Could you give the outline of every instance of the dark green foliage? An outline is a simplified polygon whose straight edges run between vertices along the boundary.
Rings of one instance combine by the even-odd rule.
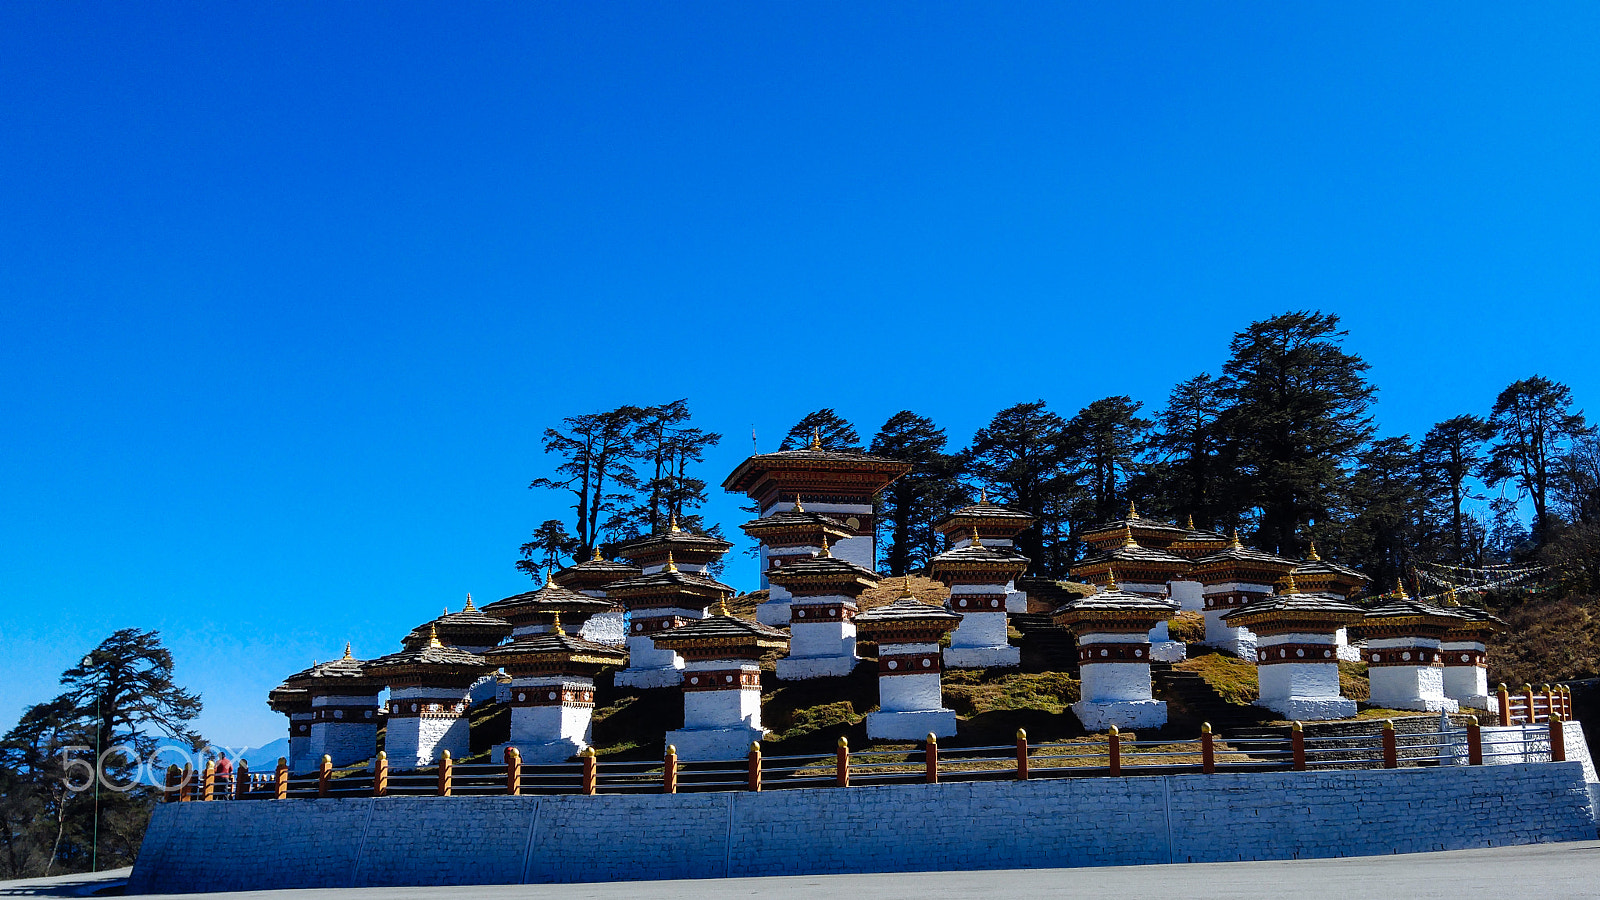
[[[1569,443],[1587,432],[1583,412],[1572,412],[1571,391],[1566,385],[1536,375],[1509,385],[1497,398],[1489,418],[1497,439],[1482,473],[1490,484],[1512,481],[1534,504],[1533,535],[1540,547],[1546,543],[1548,535],[1549,498],[1556,460]]]
[[[1111,520],[1125,509],[1127,496],[1119,485],[1126,485],[1146,450],[1147,434],[1153,422],[1135,415],[1143,405],[1126,396],[1112,396],[1092,402],[1065,424],[1063,439],[1067,463],[1072,468],[1071,477],[1082,487],[1081,502],[1074,518],[1075,524],[1082,525]]]
[[[962,471],[962,457],[946,453],[947,436],[931,419],[903,410],[891,417],[873,438],[870,453],[912,463],[912,470],[891,484],[879,497],[878,527],[883,547],[883,562],[888,574],[898,576],[922,567],[942,549],[940,536],[934,528],[949,512],[971,500],[958,479]]]
[[[1416,454],[1406,436],[1376,440],[1362,453],[1349,485],[1352,518],[1342,531],[1341,550],[1362,562],[1366,573],[1377,589],[1390,589],[1412,566],[1424,508]]]
[[[811,445],[814,437],[823,450],[857,451],[861,449],[859,436],[852,425],[829,407],[808,414],[789,430],[779,447],[780,451],[804,448]]]
[[[532,576],[560,568],[562,559],[574,555],[579,543],[568,533],[560,520],[552,519],[544,521],[533,534],[533,540],[520,546],[521,558],[516,563],[518,568]]]
[[[978,431],[967,454],[967,472],[987,489],[993,501],[1033,514],[1035,525],[1017,538],[1018,549],[1032,560],[1029,572],[1036,575],[1065,576],[1072,557],[1069,511],[1082,490],[1067,469],[1066,421],[1047,409],[1043,400],[1015,405],[1000,412],[983,428]]]
[[[1150,439],[1152,458],[1146,465],[1147,476],[1130,487],[1152,512],[1180,521],[1191,515],[1200,527],[1217,527],[1224,518],[1234,522],[1235,510],[1225,508],[1224,488],[1229,476],[1223,450],[1230,449],[1220,428],[1222,404],[1217,381],[1204,372],[1174,387],[1165,408],[1158,414]]]
[[[1485,419],[1472,415],[1460,415],[1436,424],[1429,430],[1420,447],[1419,472],[1424,490],[1430,500],[1442,506],[1442,514],[1449,524],[1446,542],[1442,542],[1449,561],[1457,563],[1482,563],[1483,529],[1466,514],[1463,502],[1474,498],[1469,489],[1467,479],[1475,475],[1483,464],[1482,448],[1495,432]]]

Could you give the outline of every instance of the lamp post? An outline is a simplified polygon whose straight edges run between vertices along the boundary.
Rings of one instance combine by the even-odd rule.
[[[97,683],[95,689],[95,754],[92,769],[92,776],[94,789],[91,864],[91,872],[97,872],[98,818],[98,802],[100,782],[101,717],[100,708],[100,695]],[[86,671],[93,664],[92,655],[86,655],[81,662]]]

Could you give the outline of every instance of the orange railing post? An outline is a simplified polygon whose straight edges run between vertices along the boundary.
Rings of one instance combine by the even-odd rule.
[[[1550,717],[1548,721],[1549,739],[1552,762],[1566,761],[1564,726],[1561,716],[1557,714]]]
[[[1112,725],[1109,730],[1108,739],[1108,766],[1109,774],[1113,776],[1119,776],[1121,771],[1120,732],[1118,726]]]
[[[328,796],[332,774],[332,770],[331,755],[324,754],[319,770],[318,785],[318,797],[321,798]]]
[[[442,797],[451,796],[453,784],[453,761],[449,750],[444,750],[441,755],[438,765],[437,795]]]
[[[678,784],[678,760],[675,745],[668,745],[664,757],[663,784],[663,792],[670,794],[676,793]]]
[[[1200,740],[1202,763],[1202,773],[1207,774],[1214,774],[1215,768],[1214,737],[1210,723],[1206,722],[1202,724]]]
[[[1398,768],[1398,757],[1396,736],[1392,720],[1385,720],[1381,734],[1382,742],[1383,764],[1385,768],[1391,769]]]
[[[377,797],[386,796],[388,792],[390,768],[387,758],[386,751],[379,751],[374,768],[372,786],[372,796]]]
[[[1483,765],[1483,754],[1481,728],[1476,716],[1472,716],[1467,727],[1467,741],[1468,761],[1469,765],[1479,766]]]
[[[1510,698],[1507,686],[1502,682],[1498,687],[1497,693],[1499,724],[1502,726],[1508,726],[1512,724],[1511,719]]]
[[[938,782],[938,748],[936,735],[931,732],[927,736],[925,747],[925,782],[932,784]]]
[[[518,797],[521,793],[521,774],[522,764],[519,751],[516,747],[507,746],[502,754],[506,771],[506,794]]]
[[[1527,724],[1536,724],[1538,721],[1535,704],[1536,702],[1535,691],[1531,684],[1525,683],[1523,690],[1523,696],[1526,706]]]
[[[181,772],[176,764],[169,764],[166,774],[166,784],[163,793],[163,802],[177,802],[179,798],[179,787]]]
[[[182,770],[179,788],[179,802],[189,802],[193,800],[194,775],[194,771],[192,767],[189,763],[185,763]]]
[[[1027,780],[1029,776],[1029,751],[1025,729],[1018,729],[1016,736],[1017,757],[1016,762],[1016,780]]]
[[[594,795],[597,790],[597,761],[593,747],[588,747],[583,750],[580,755],[582,763],[582,792],[587,795]]]
[[[216,773],[214,760],[207,760],[202,775],[202,781],[200,799],[205,802],[214,801],[215,785]]]
[[[836,746],[836,787],[850,787],[850,754],[847,739],[841,735]]]
[[[274,774],[274,799],[281,800],[287,799],[288,793],[289,773],[286,758],[280,757],[277,763]]]
[[[1306,762],[1305,741],[1302,722],[1296,721],[1292,725],[1291,736],[1292,768],[1297,771],[1302,771],[1306,769]]]
[[[748,755],[748,775],[747,784],[748,790],[758,792],[762,789],[761,750],[759,742],[752,742]]]
[[[1548,683],[1541,685],[1541,692],[1543,696],[1547,718],[1559,714],[1559,710],[1556,705],[1556,699],[1555,692]]]

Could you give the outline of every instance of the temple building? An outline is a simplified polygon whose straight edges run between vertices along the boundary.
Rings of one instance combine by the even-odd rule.
[[[498,644],[512,633],[512,625],[503,619],[476,608],[469,592],[462,610],[451,614],[447,608],[442,615],[415,627],[402,641],[403,649],[412,650],[421,648],[433,637],[446,646],[455,648],[477,655]],[[498,690],[498,678],[493,672],[486,672],[471,686],[470,701],[474,704],[495,698]]]
[[[680,528],[674,514],[665,530],[628,541],[618,547],[615,553],[640,568],[642,576],[663,572],[670,562],[680,571],[705,576],[710,565],[720,559],[733,544],[712,535],[696,533]]]
[[[1357,570],[1321,559],[1314,540],[1310,544],[1307,558],[1291,572],[1302,591],[1342,601],[1351,599],[1363,591],[1370,579]],[[1340,628],[1337,634],[1339,659],[1357,662],[1361,657],[1360,649],[1350,645],[1346,629]]]
[[[903,594],[896,602],[860,614],[856,620],[859,638],[876,642],[878,650],[879,709],[865,717],[869,738],[889,740],[921,740],[930,733],[941,737],[956,734],[956,712],[942,706],[940,639],[958,625],[962,616],[918,601],[911,592],[908,578]]]
[[[765,733],[761,720],[760,659],[767,652],[787,648],[790,639],[783,631],[729,615],[723,602],[719,600],[717,612],[711,616],[656,635],[658,644],[679,654],[685,661],[681,684],[683,693],[683,728],[667,732],[666,742],[676,747],[679,758],[688,761],[725,760],[743,758],[752,743],[761,740]]]
[[[757,620],[776,627],[788,623],[788,606],[792,595],[782,579],[773,580],[770,576],[785,564],[815,556],[820,553],[824,543],[834,544],[853,539],[855,532],[836,519],[805,509],[798,495],[791,508],[745,523],[740,529],[758,542],[764,555],[763,584],[769,591],[767,600],[757,609]]]
[[[365,670],[363,661],[353,658],[348,642],[342,658],[313,666],[287,678],[284,683],[287,687],[304,689],[309,697],[312,712],[309,743],[305,759],[307,771],[314,770],[324,756],[330,757],[334,766],[347,766],[370,759],[374,755],[379,721],[378,695],[385,685]]]
[[[608,599],[607,588],[617,581],[643,574],[639,567],[627,563],[605,559],[597,546],[590,559],[557,571],[547,579],[568,589],[599,599]],[[574,625],[566,626],[586,639],[609,644],[624,645],[626,637],[625,612],[621,605],[612,601],[612,609],[595,613],[586,620],[581,629]]]
[[[1221,533],[1196,527],[1191,514],[1183,527],[1185,534],[1166,548],[1170,553],[1192,561],[1225,550],[1231,542],[1229,537]],[[1169,597],[1179,602],[1181,611],[1203,612],[1205,605],[1203,587],[1190,573],[1169,584]]]
[[[594,677],[603,667],[623,665],[627,654],[619,648],[567,634],[562,625],[563,607],[575,605],[573,598],[601,602],[548,582],[544,588],[514,613],[518,618],[549,617],[535,626],[522,628],[511,643],[489,650],[485,656],[492,665],[501,666],[512,679],[507,700],[511,709],[509,742],[494,747],[494,758],[499,759],[507,746],[515,747],[526,764],[550,764],[566,761],[591,745],[595,686]],[[573,615],[583,617],[581,606]]]
[[[389,690],[384,749],[392,766],[407,770],[432,765],[446,750],[457,760],[470,754],[469,713],[471,687],[493,668],[483,656],[442,643],[435,628],[430,625],[425,641],[394,654],[371,660],[363,667],[368,675],[383,682]]]
[[[1144,593],[1121,590],[1111,570],[1105,588],[1095,595],[1074,599],[1051,613],[1054,622],[1072,631],[1078,640],[1081,699],[1071,707],[1087,730],[1104,731],[1114,725],[1120,728],[1158,727],[1167,721],[1166,703],[1152,698],[1150,631],[1178,611],[1177,601]]]
[[[1456,701],[1460,706],[1498,713],[1498,698],[1489,691],[1487,676],[1486,643],[1492,635],[1506,629],[1505,622],[1482,609],[1460,605],[1452,591],[1443,609],[1459,620],[1447,630],[1440,644],[1440,651],[1443,662],[1443,692],[1445,697]]]
[[[1339,672],[1338,637],[1346,625],[1363,620],[1362,609],[1320,593],[1300,593],[1294,574],[1289,574],[1284,591],[1223,614],[1228,625],[1248,627],[1259,638],[1256,650],[1260,699],[1255,703],[1293,720],[1322,720],[1348,718],[1356,715],[1356,702],[1342,697]]]
[[[618,686],[641,688],[673,687],[680,683],[684,660],[669,647],[657,647],[656,638],[673,629],[704,618],[707,607],[733,595],[734,589],[705,575],[679,571],[673,553],[668,551],[660,569],[647,565],[647,573],[611,584],[608,589],[609,596],[623,603],[628,610],[631,621],[628,638],[629,667],[616,673],[615,682]]]
[[[1226,613],[1274,594],[1277,582],[1298,566],[1295,562],[1263,551],[1244,547],[1235,532],[1228,547],[1193,561],[1192,576],[1201,583],[1204,597],[1205,644],[1226,650],[1244,659],[1255,660],[1256,636],[1246,628],[1229,624],[1223,617]]]
[[[310,695],[307,689],[284,684],[269,692],[268,704],[273,711],[287,716],[289,720],[287,762],[292,772],[305,772],[316,768],[317,762],[310,758],[310,729],[313,718],[313,712]]]
[[[1032,526],[1033,518],[1030,514],[989,502],[986,491],[980,494],[979,502],[960,508],[934,527],[943,536],[949,549],[956,550],[967,546],[980,534],[985,545],[995,549],[1014,550],[1016,537]],[[1006,585],[1006,611],[1010,613],[1028,613],[1028,598],[1026,592],[1018,590],[1014,578]]]
[[[788,655],[777,660],[776,675],[783,680],[800,680],[848,675],[857,665],[855,617],[858,611],[856,600],[862,593],[878,584],[879,576],[871,570],[832,556],[825,536],[817,556],[787,557],[787,564],[768,570],[771,584],[782,586],[790,595],[790,639]]]
[[[909,463],[854,451],[825,450],[814,432],[811,444],[806,448],[754,455],[741,463],[723,482],[724,490],[745,494],[754,501],[762,519],[790,510],[802,496],[807,510],[830,517],[849,531],[849,536],[836,540],[831,550],[834,556],[868,570],[876,569],[876,523],[873,498],[885,487],[912,468]],[[787,591],[774,590],[757,611],[758,622],[779,626],[789,622]],[[761,587],[770,588],[768,577],[773,559],[792,554],[770,552],[764,542],[760,550]]]
[[[1131,503],[1128,518],[1122,521],[1123,533],[1120,541],[1113,543],[1102,526],[1091,530],[1096,553],[1073,565],[1070,570],[1072,575],[1090,584],[1104,587],[1110,584],[1113,570],[1121,575],[1120,589],[1158,599],[1171,599],[1172,587],[1185,581],[1193,566],[1190,560],[1163,549],[1144,547],[1137,536],[1142,532],[1165,547],[1187,535],[1187,531],[1164,523],[1154,523],[1141,519]],[[1186,646],[1170,639],[1164,618],[1149,634],[1154,659],[1168,663],[1186,658]],[[1136,522],[1144,523],[1137,532],[1132,525]]]
[[[486,605],[483,612],[501,619],[510,626],[510,635],[514,640],[554,631],[557,615],[572,633],[581,633],[583,627],[592,616],[609,612],[616,606],[614,602],[569,589],[548,576],[539,589],[507,597]]]
[[[1371,704],[1382,708],[1453,712],[1459,709],[1459,702],[1444,694],[1444,672],[1441,644],[1452,628],[1461,625],[1463,618],[1432,605],[1410,599],[1402,586],[1397,589],[1398,596],[1366,610],[1363,620],[1354,626],[1365,638]]]
[[[1029,560],[1009,547],[989,547],[975,527],[965,527],[961,545],[936,556],[930,562],[931,575],[951,588],[947,607],[963,617],[951,634],[950,647],[943,649],[943,663],[953,668],[1017,667],[1020,663],[1020,649],[1009,644],[1007,601],[1015,580],[1027,570]]]

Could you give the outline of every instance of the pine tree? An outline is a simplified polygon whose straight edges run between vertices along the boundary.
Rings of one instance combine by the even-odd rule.
[[[561,520],[551,519],[544,522],[534,532],[531,541],[520,546],[521,558],[515,563],[519,570],[536,577],[542,573],[561,568],[563,557],[570,558],[577,548],[577,541],[567,532]]]
[[[903,410],[891,417],[873,438],[870,447],[870,453],[912,463],[912,470],[891,484],[879,497],[878,529],[885,548],[885,563],[891,575],[900,576],[923,566],[940,551],[940,538],[934,527],[948,513],[969,499],[957,479],[961,470],[960,456],[945,453],[947,435],[931,419]]]
[[[1375,440],[1360,456],[1350,482],[1352,518],[1339,534],[1339,542],[1346,555],[1380,586],[1392,586],[1397,578],[1403,577],[1413,563],[1413,550],[1417,543],[1422,510],[1418,457],[1407,436]]]
[[[1151,449],[1158,457],[1149,472],[1148,507],[1181,522],[1185,516],[1192,516],[1201,527],[1217,528],[1224,519],[1236,520],[1237,510],[1223,509],[1220,502],[1226,494],[1227,462],[1223,455],[1230,445],[1224,445],[1219,422],[1222,406],[1217,380],[1203,373],[1177,385],[1171,392],[1166,406],[1157,416],[1150,442]]]
[[[1035,516],[1035,526],[1017,537],[1018,550],[1031,559],[1030,573],[1062,577],[1073,558],[1070,507],[1078,492],[1075,483],[1066,476],[1065,422],[1040,400],[1016,405],[997,413],[990,423],[977,432],[966,455],[968,473],[988,490],[992,499]]]
[[[1459,415],[1441,422],[1429,429],[1420,446],[1420,473],[1425,491],[1431,496],[1438,497],[1444,506],[1448,527],[1450,558],[1457,563],[1467,562],[1472,523],[1464,510],[1465,501],[1473,498],[1466,480],[1477,473],[1483,464],[1482,447],[1493,435],[1493,430],[1487,421],[1475,415]]]
[[[861,449],[859,436],[851,424],[840,416],[831,408],[824,408],[808,414],[789,430],[779,447],[780,451],[805,448],[811,446],[815,434],[822,449],[840,451],[857,451]]]
[[[1483,476],[1491,485],[1513,481],[1534,504],[1533,538],[1541,548],[1546,543],[1548,535],[1549,497],[1553,476],[1553,463],[1569,444],[1588,431],[1582,411],[1572,412],[1571,391],[1566,385],[1536,375],[1511,384],[1499,394],[1489,419],[1497,437],[1483,470]]]
[[[1126,503],[1126,494],[1118,485],[1125,485],[1135,470],[1136,462],[1145,452],[1147,434],[1153,422],[1135,415],[1143,405],[1126,396],[1113,396],[1092,402],[1066,423],[1063,433],[1067,462],[1073,469],[1072,475],[1085,492],[1083,508],[1078,517],[1082,522],[1101,522],[1113,519]]]
[[[542,445],[546,453],[559,455],[564,460],[557,468],[558,478],[539,478],[530,483],[530,487],[570,491],[572,495],[578,556],[585,559],[599,543],[602,528],[619,528],[617,518],[631,499],[630,491],[638,486],[639,480],[632,464],[637,455],[636,436],[643,409],[633,406],[624,406],[611,411],[567,417],[563,421],[564,430],[546,428]]]
[[[1374,431],[1367,412],[1377,391],[1363,376],[1370,365],[1339,346],[1344,335],[1336,315],[1301,310],[1254,323],[1233,338],[1218,393],[1226,405],[1222,424],[1238,470],[1224,507],[1254,512],[1257,545],[1286,554],[1299,554],[1306,549],[1305,529],[1311,521],[1325,521],[1339,509],[1349,467]]]
[[[719,443],[723,435],[688,426],[691,417],[686,398],[662,405],[643,408],[634,441],[640,463],[651,474],[639,484],[635,500],[617,525],[616,530],[640,534],[654,533],[665,527],[675,515],[682,524],[707,500],[705,481],[690,475],[690,465],[703,461],[705,450]]]

